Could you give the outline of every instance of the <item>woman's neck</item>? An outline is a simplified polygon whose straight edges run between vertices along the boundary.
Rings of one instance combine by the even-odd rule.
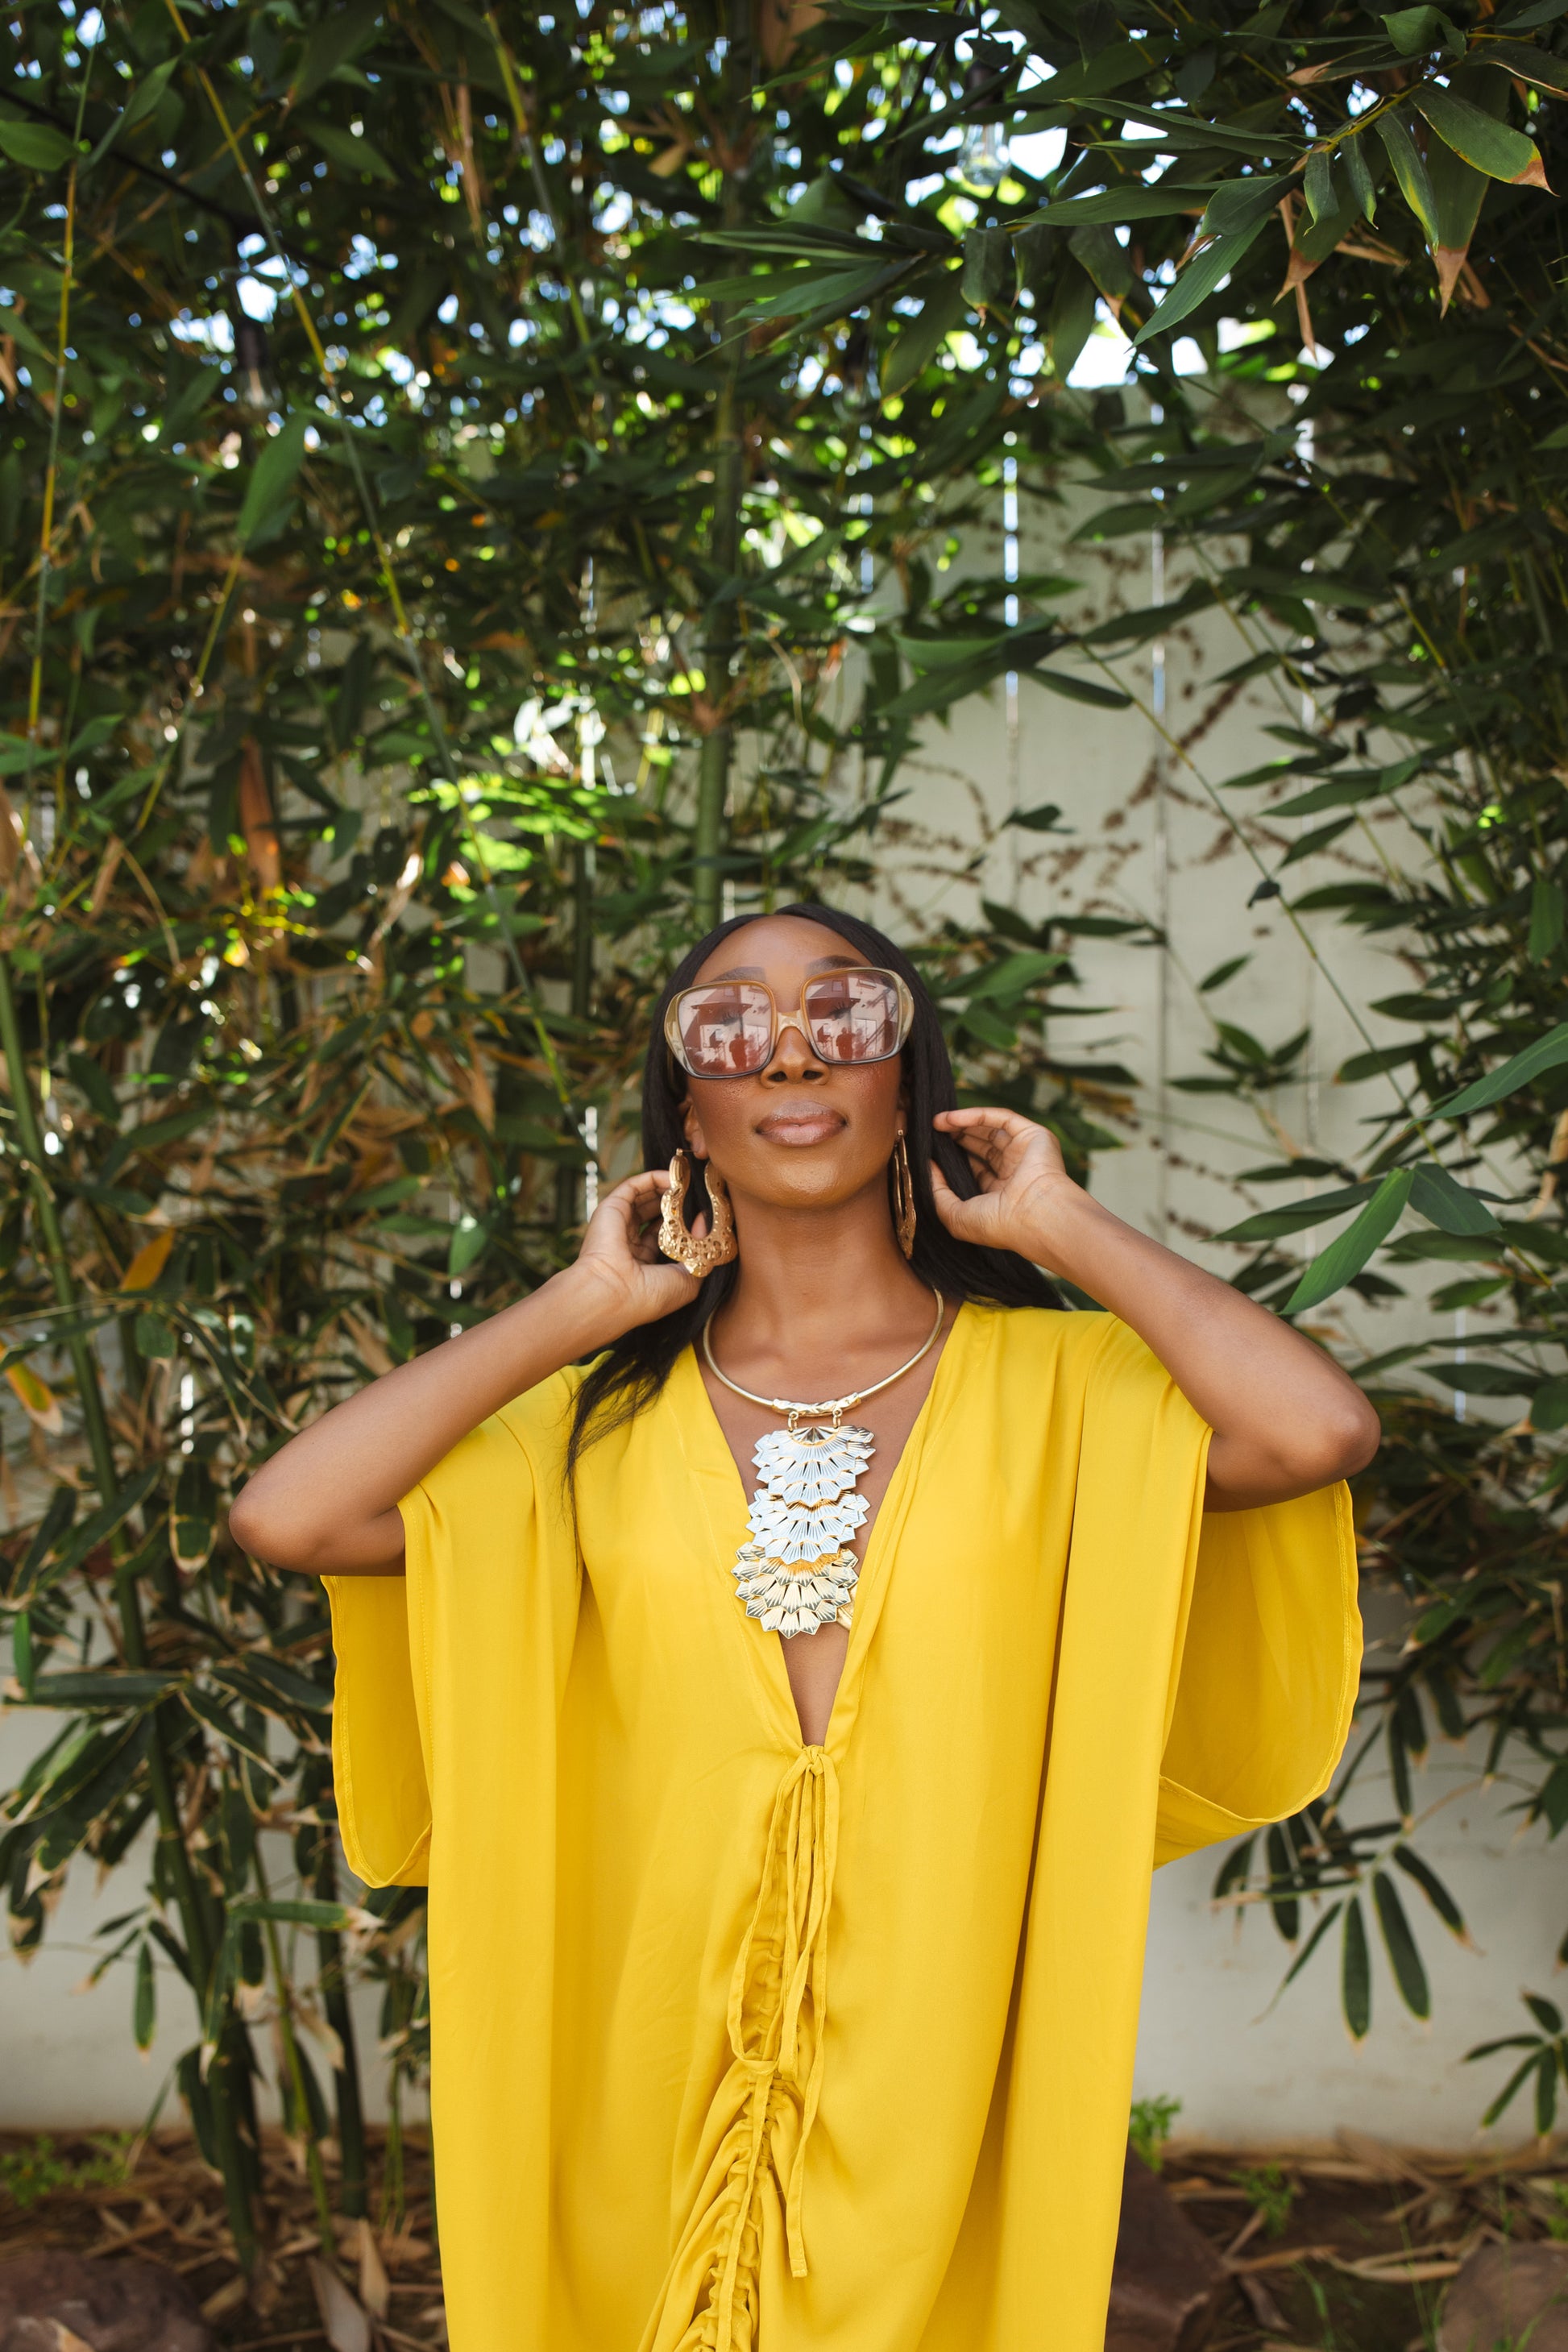
[[[714,1350],[724,1370],[744,1385],[765,1392],[839,1393],[887,1370],[924,1338],[935,1309],[931,1289],[906,1264],[894,1238],[884,1185],[879,1181],[866,1193],[828,1208],[787,1210],[737,1195],[734,1202],[740,1249],[737,1286],[713,1326]]]

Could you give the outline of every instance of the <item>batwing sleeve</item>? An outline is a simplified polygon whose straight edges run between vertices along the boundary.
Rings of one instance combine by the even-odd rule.
[[[573,1380],[564,1374],[541,1386],[471,1432],[400,1502],[406,1564],[402,1577],[326,1577],[336,1661],[332,1746],[335,1793],[344,1852],[351,1868],[369,1885],[426,1885],[442,1786],[467,1773],[475,1727],[522,1715],[532,1738],[549,1745],[576,1621],[578,1560],[571,1509],[561,1466]]]
[[[1362,1651],[1354,1538],[1348,1488],[1342,1483],[1290,1501],[1234,1513],[1199,1513],[1186,1583],[1184,1619],[1162,1763],[1156,1835],[1156,1865],[1296,1812],[1327,1789],[1346,1741],[1358,1687]]]

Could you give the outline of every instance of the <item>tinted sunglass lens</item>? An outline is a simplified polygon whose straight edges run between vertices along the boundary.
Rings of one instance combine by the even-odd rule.
[[[750,1074],[766,1065],[772,1043],[772,1006],[766,990],[744,983],[722,983],[687,991],[679,1000],[678,1020],[683,1057],[689,1069],[696,1076],[722,1076]]]
[[[805,993],[805,1009],[816,1048],[825,1060],[856,1063],[889,1058],[899,1048],[899,998],[892,981],[874,971],[845,971],[810,982]]]

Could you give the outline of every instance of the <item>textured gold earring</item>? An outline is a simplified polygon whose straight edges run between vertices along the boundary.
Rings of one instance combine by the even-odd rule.
[[[731,1209],[724,1181],[709,1161],[704,1168],[711,1213],[710,1234],[700,1239],[692,1234],[684,1219],[684,1200],[691,1180],[691,1166],[686,1151],[678,1149],[670,1161],[668,1188],[662,1195],[658,1246],[662,1254],[698,1278],[739,1255]]]
[[[907,1261],[912,1256],[917,1218],[911,1175],[904,1137],[900,1133],[891,1162],[892,1203],[895,1229],[901,1252]]]

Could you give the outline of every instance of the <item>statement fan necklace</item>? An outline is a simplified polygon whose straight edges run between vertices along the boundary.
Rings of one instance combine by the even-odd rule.
[[[865,1522],[868,1506],[858,1490],[859,1478],[876,1448],[869,1430],[843,1422],[843,1414],[906,1375],[927,1355],[941,1332],[946,1304],[937,1291],[935,1320],[921,1349],[895,1370],[861,1391],[815,1404],[756,1395],[728,1377],[715,1360],[707,1326],[701,1336],[707,1366],[725,1387],[749,1402],[786,1416],[786,1427],[763,1436],[752,1457],[762,1476],[749,1512],[750,1539],[741,1545],[732,1569],[746,1613],[785,1637],[814,1633],[826,1622],[850,1625],[860,1560],[846,1541]]]

